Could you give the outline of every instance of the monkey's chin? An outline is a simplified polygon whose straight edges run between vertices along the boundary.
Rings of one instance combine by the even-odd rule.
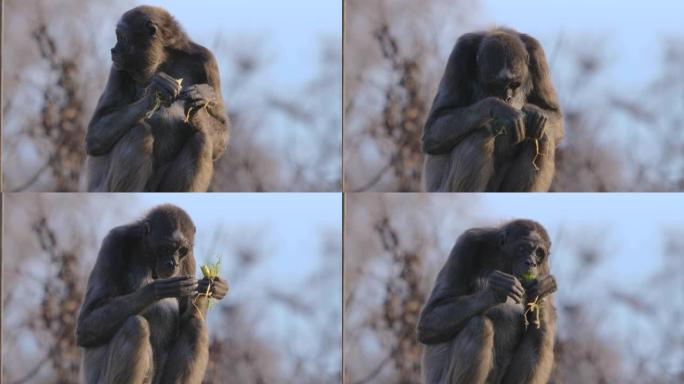
[[[174,270],[169,271],[161,270],[156,270],[156,275],[158,279],[165,279],[173,277],[177,275],[176,271]]]

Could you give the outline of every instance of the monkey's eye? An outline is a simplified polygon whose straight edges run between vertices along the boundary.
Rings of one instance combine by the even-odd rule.
[[[126,43],[127,41],[127,39],[125,35],[119,31],[117,31],[116,34],[117,41],[121,42],[122,43]]]
[[[186,256],[188,252],[188,248],[184,247],[181,247],[178,251],[180,256],[182,257]]]
[[[516,81],[510,84],[510,88],[513,90],[518,89],[521,85],[522,84],[518,81]]]
[[[540,248],[538,248],[536,252],[537,259],[538,258],[541,262],[546,257],[546,253],[544,249]]]

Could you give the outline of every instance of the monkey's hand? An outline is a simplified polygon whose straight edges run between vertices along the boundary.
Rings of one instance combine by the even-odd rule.
[[[525,116],[525,130],[527,138],[536,139],[541,139],[544,133],[544,130],[547,122],[547,118],[542,110],[538,107],[532,104],[526,104],[522,110]]]
[[[555,277],[552,275],[547,275],[543,277],[538,277],[529,281],[524,284],[526,295],[530,300],[537,298],[541,299],[557,290],[557,285]]]
[[[197,280],[192,276],[176,276],[166,279],[158,279],[153,281],[145,287],[153,293],[155,300],[159,300],[169,298],[192,297],[195,294],[198,286]]]
[[[484,100],[488,118],[491,119],[488,125],[501,126],[505,128],[505,134],[510,136],[510,141],[512,145],[522,142],[525,138],[525,126],[523,117],[524,117],[523,113],[500,99],[495,97],[489,97]]]
[[[517,303],[521,302],[525,292],[523,287],[519,280],[514,276],[497,270],[491,273],[488,278],[488,289],[491,291],[498,302],[502,303],[506,302],[509,297]]]
[[[154,102],[158,96],[162,106],[168,107],[177,99],[181,92],[182,88],[182,79],[176,79],[163,72],[156,72],[152,78],[151,82],[145,90],[145,95],[153,100]],[[154,109],[159,106],[152,102],[149,109]]]
[[[209,293],[210,297],[219,300],[225,297],[229,289],[228,283],[222,278],[218,276],[212,279],[206,278],[199,280],[197,287],[197,293],[201,294],[205,294]]]
[[[208,84],[195,84],[183,89],[179,98],[185,102],[184,108],[187,120],[203,107],[210,107],[216,104],[217,99],[215,90]]]

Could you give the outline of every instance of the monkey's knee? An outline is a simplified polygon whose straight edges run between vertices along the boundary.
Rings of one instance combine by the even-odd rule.
[[[495,168],[495,158],[494,151],[495,143],[494,138],[483,133],[477,133],[467,138],[453,149],[450,155],[450,162],[449,167],[445,170],[446,176],[441,191],[458,192],[480,192],[485,191],[490,180],[494,174]]]
[[[466,325],[461,331],[453,342],[450,353],[451,358],[447,374],[448,380],[445,382],[454,383],[484,383],[493,366],[494,358],[494,328],[491,320],[483,316],[477,316],[470,319]]]
[[[476,316],[471,318],[461,332],[464,332],[477,341],[487,344],[492,344],[494,337],[494,329],[493,324],[491,320],[484,316]]]
[[[141,123],[133,127],[126,136],[129,145],[133,147],[137,152],[148,155],[152,155],[153,149],[154,139],[149,125],[145,123]]]
[[[131,129],[117,144],[112,154],[110,169],[106,181],[106,190],[113,192],[139,192],[143,191],[153,171],[153,148],[154,140],[148,125],[144,124],[138,124]]]
[[[130,316],[124,323],[120,329],[121,336],[127,340],[149,340],[150,335],[150,331],[149,324],[145,318],[141,316],[138,315],[134,316]]]
[[[131,316],[126,320],[113,339],[110,347],[105,378],[105,383],[141,383],[146,382],[153,374],[154,365],[153,362],[153,351],[149,340],[150,336],[150,329],[147,320],[140,316]]]

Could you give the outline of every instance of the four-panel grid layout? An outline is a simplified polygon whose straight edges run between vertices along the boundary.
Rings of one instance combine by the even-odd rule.
[[[205,1],[3,0],[2,5],[1,123],[2,329],[0,383],[391,384],[525,384],[684,383],[684,117],[684,3],[661,0],[638,2],[447,0],[303,0]]]

